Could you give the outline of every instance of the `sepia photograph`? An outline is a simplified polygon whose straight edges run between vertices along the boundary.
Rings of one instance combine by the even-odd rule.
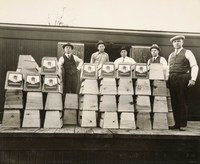
[[[200,0],[49,0],[0,0],[0,164],[116,164],[196,164],[200,163],[200,62]]]

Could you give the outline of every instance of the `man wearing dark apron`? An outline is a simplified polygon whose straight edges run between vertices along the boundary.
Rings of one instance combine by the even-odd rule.
[[[71,43],[66,43],[68,44],[64,44],[63,47],[64,52],[63,56],[61,56],[59,60],[59,66],[61,71],[62,69],[63,81],[63,93],[77,93],[78,79],[78,72],[81,70],[83,63],[82,59],[72,54],[73,46]]]

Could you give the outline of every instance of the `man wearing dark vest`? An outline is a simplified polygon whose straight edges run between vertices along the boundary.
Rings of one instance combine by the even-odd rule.
[[[62,55],[59,60],[59,65],[61,72],[61,74],[64,74],[63,79],[63,93],[77,93],[78,79],[78,71],[80,71],[82,67],[83,63],[83,60],[76,56],[72,54],[73,46],[71,43],[67,43],[62,46],[64,51],[63,57]]]
[[[176,36],[172,38],[169,40],[171,41],[175,50],[175,51],[171,53],[168,59],[168,75],[169,73],[168,81],[170,92],[172,108],[175,122],[174,126],[168,127],[171,129],[178,129],[181,131],[185,131],[187,126],[188,110],[188,91],[189,87],[195,86],[195,82],[198,74],[198,69],[199,69],[194,55],[190,50],[186,50],[183,46],[185,38],[185,36]]]
[[[160,56],[159,54],[161,50],[161,49],[157,44],[153,44],[150,48],[150,53],[151,51],[152,58],[149,59],[147,63],[148,69],[149,69],[151,63],[161,63],[163,65],[163,69],[166,70],[167,68],[167,62],[165,58]]]

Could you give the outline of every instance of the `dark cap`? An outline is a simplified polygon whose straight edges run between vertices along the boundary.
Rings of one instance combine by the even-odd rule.
[[[185,40],[185,36],[181,35],[179,35],[172,37],[170,40],[170,42],[173,42],[175,40],[181,39]]]
[[[62,46],[63,50],[66,46],[70,46],[73,50],[74,46],[69,42],[65,44]]]
[[[98,40],[100,41],[96,44],[96,48],[97,47],[101,44],[103,44],[105,47],[105,43],[101,40]]]
[[[126,50],[128,53],[128,48],[124,46],[122,46],[120,50],[121,53],[122,50]]]
[[[157,44],[153,44],[150,48],[150,52],[152,49],[157,49],[160,53],[161,49]]]

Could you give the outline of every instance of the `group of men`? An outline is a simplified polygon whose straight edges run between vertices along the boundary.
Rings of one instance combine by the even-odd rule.
[[[163,65],[163,69],[167,70],[167,74],[166,76],[167,82],[170,92],[172,108],[175,122],[175,125],[168,128],[172,129],[178,129],[181,131],[185,131],[187,126],[188,108],[188,91],[190,87],[194,85],[197,78],[198,72],[198,66],[194,55],[191,51],[184,48],[183,47],[185,36],[179,36],[181,35],[171,38],[170,41],[174,47],[174,51],[170,54],[167,62],[165,58],[159,55],[161,48],[157,44],[153,44],[150,48],[150,51],[153,57],[148,60],[147,65],[149,67],[151,63],[160,63]],[[62,69],[64,74],[63,85],[64,83],[64,88],[63,93],[77,93],[78,78],[78,74],[82,67],[83,60],[72,54],[74,46],[70,43],[66,43],[68,44],[63,45],[64,52],[63,56],[59,60],[59,65]],[[90,63],[97,65],[97,69],[100,70],[104,62],[109,62],[109,55],[105,51],[106,44],[101,40],[96,44],[98,51],[92,54],[91,58]],[[120,50],[121,57],[115,60],[114,63],[116,70],[118,67],[119,63],[129,63],[133,71],[135,63],[134,59],[128,56],[128,51],[126,47],[121,47],[121,52]]]

